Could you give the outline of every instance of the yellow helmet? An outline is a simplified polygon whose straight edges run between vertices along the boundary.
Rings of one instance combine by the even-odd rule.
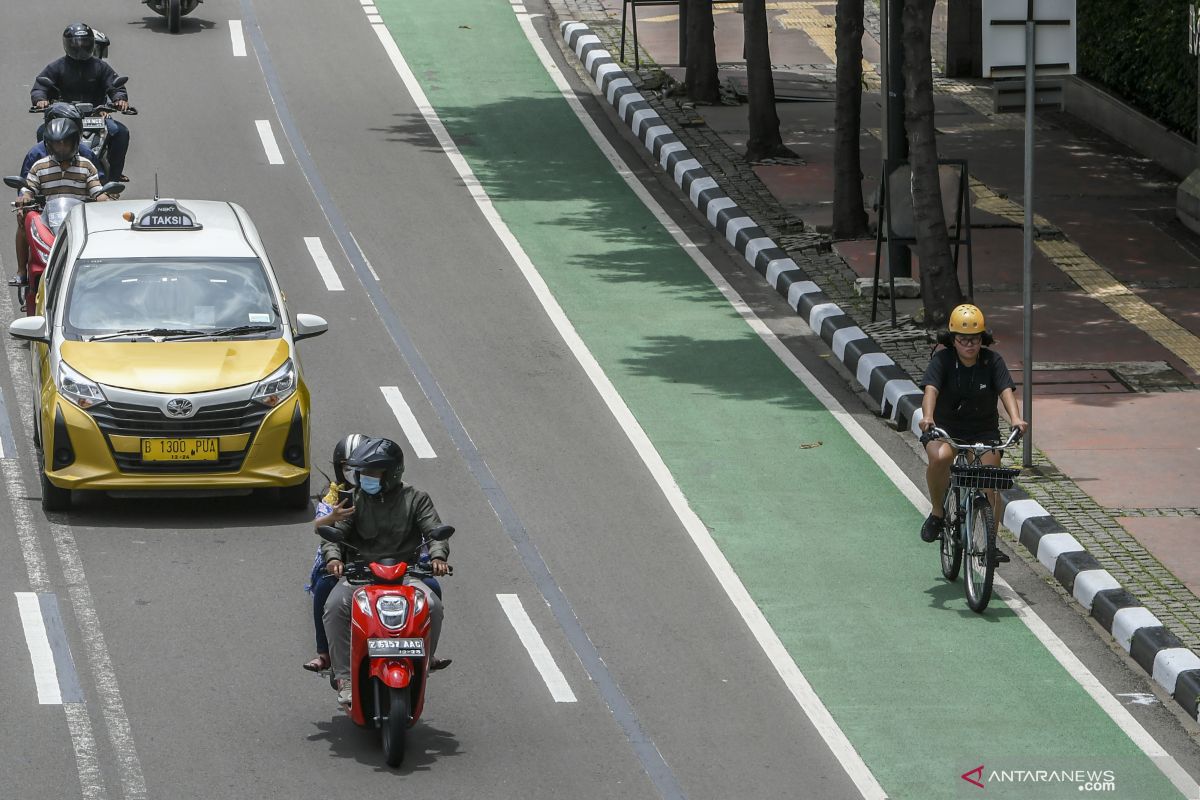
[[[961,304],[952,311],[949,318],[948,329],[951,333],[960,334],[982,334],[985,330],[985,321],[982,311],[973,304]]]

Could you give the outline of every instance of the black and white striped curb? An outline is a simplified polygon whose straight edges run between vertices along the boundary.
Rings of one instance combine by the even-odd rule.
[[[888,417],[899,429],[919,433],[922,392],[907,373],[826,294],[707,173],[666,122],[645,99],[596,35],[583,22],[563,21],[559,27],[561,35],[622,121],[707,220],[823,339],[879,407],[879,413]],[[1200,703],[1200,658],[1189,649],[1085,550],[1042,506],[1020,489],[1000,493],[1002,522],[1056,579],[1195,720]]]

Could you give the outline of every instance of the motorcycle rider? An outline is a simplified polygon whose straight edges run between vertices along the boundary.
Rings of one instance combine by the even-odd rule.
[[[303,664],[304,669],[317,673],[330,667],[329,647],[323,624],[323,613],[326,600],[337,582],[337,577],[327,572],[321,546],[318,546],[310,577],[310,581],[306,588],[313,596],[313,613],[317,651],[317,656]],[[348,507],[348,502],[339,502],[339,493],[352,487],[345,470],[345,462],[356,447],[368,439],[363,433],[351,433],[339,440],[333,451],[332,464],[334,475],[325,494],[317,503],[314,526],[319,527],[333,524],[336,520],[333,514],[334,509]]]
[[[334,507],[328,517],[346,538],[355,558],[370,561],[389,557],[416,564],[420,556],[422,540],[442,524],[439,516],[428,494],[402,481],[404,458],[400,445],[386,438],[371,438],[356,447],[345,464],[356,472],[358,485],[353,495],[353,505]],[[340,544],[326,541],[321,545],[327,572],[341,579],[326,602],[323,616],[339,703],[348,708],[352,698],[350,674],[351,605],[354,588],[342,578],[345,557]],[[430,670],[445,668],[450,662],[434,659],[443,621],[442,602],[430,587],[417,577],[406,575],[403,582],[423,592],[428,606],[431,625],[429,649]],[[434,541],[429,546],[431,571],[435,577],[447,575],[449,550],[447,541]]]
[[[15,240],[17,275],[8,281],[9,286],[18,286],[27,284],[27,267],[29,252],[25,229],[23,213],[18,213]],[[73,120],[77,125],[82,125],[82,119],[78,111],[70,104],[57,102],[50,105],[45,111],[42,133],[51,120],[58,118]],[[23,178],[27,176],[34,163],[50,154],[43,139],[39,139],[38,143],[28,151],[24,159],[19,175]],[[90,161],[99,168],[94,154],[88,146],[81,143],[79,147],[79,154]],[[102,171],[99,175],[101,183],[106,179]]]
[[[69,24],[63,34],[64,56],[48,64],[39,75],[52,81],[62,99],[103,105],[111,101],[118,110],[125,111],[128,107],[128,95],[124,88],[115,86],[118,75],[109,64],[94,55],[95,35],[91,27],[81,22]],[[130,179],[123,174],[129,142],[129,129],[110,115],[105,115],[105,122],[108,134],[109,171],[114,180],[126,182]],[[36,108],[44,108],[51,102],[47,90],[35,80],[31,94],[31,101]]]
[[[46,127],[43,139],[48,155],[34,162],[25,176],[26,184],[14,203],[19,209],[29,203],[38,194],[48,197],[65,194],[102,201],[110,199],[102,190],[98,172],[93,163],[79,154],[81,130],[73,120],[62,118],[52,119]],[[26,246],[24,259],[18,258],[18,273],[9,285],[23,285],[27,283],[28,250]],[[21,220],[23,228],[24,214],[22,210]],[[28,243],[22,235],[19,240]]]

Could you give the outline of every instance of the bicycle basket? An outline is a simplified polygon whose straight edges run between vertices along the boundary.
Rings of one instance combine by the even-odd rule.
[[[1020,469],[986,465],[956,465],[951,466],[951,486],[955,488],[989,489],[1003,491],[1011,488],[1014,482],[1015,477],[1020,473]]]

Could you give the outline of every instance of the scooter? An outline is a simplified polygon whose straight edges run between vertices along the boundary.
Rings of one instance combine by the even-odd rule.
[[[31,203],[24,206],[23,224],[29,249],[29,256],[27,264],[27,285],[17,287],[18,304],[24,306],[27,315],[33,315],[35,311],[37,290],[58,232],[71,209],[86,201],[76,196],[55,196],[48,199],[41,195],[36,195]],[[101,187],[105,193],[116,195],[125,189],[124,183],[110,182]],[[25,182],[18,176],[3,177],[5,185],[19,190],[25,187]],[[13,203],[14,211],[18,210],[17,204]]]
[[[61,99],[57,101],[67,103],[75,107],[82,117],[81,143],[88,146],[96,156],[96,167],[104,176],[110,176],[108,157],[108,131],[104,115],[118,112],[124,115],[138,115],[138,110],[130,105],[123,111],[107,104],[96,105],[84,102],[65,99]],[[43,76],[39,76],[36,81],[51,97],[60,98],[60,92],[54,82]],[[121,88],[127,84],[129,76],[121,76],[114,81],[114,88]],[[31,106],[28,113],[44,114],[45,109]]]
[[[350,657],[352,700],[349,716],[356,725],[380,729],[385,761],[390,767],[397,767],[404,759],[408,728],[415,725],[423,710],[429,667],[429,643],[431,624],[424,594],[420,589],[402,584],[406,574],[421,579],[432,577],[432,570],[419,563],[411,565],[393,558],[370,562],[354,561],[345,563],[343,575],[347,582],[360,587],[354,591],[351,609],[351,640]],[[323,525],[316,532],[323,538],[352,549],[339,529]],[[445,541],[455,532],[453,526],[443,525],[432,531],[422,543],[422,548],[435,541]]]
[[[179,33],[181,24],[181,17],[191,13],[202,0],[142,0],[142,2],[158,14],[167,18],[168,29],[171,34]]]

